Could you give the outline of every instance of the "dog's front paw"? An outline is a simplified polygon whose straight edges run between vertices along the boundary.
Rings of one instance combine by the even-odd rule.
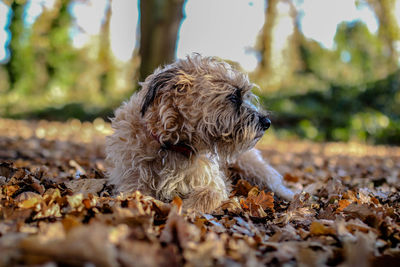
[[[214,189],[210,187],[199,187],[189,194],[183,203],[184,208],[199,212],[210,213],[220,206],[223,200],[227,199],[227,194]]]
[[[275,192],[276,192],[278,196],[288,201],[292,201],[294,197],[295,193],[293,191],[282,184],[277,188],[276,188]]]
[[[293,200],[295,193],[284,185],[282,175],[270,166],[266,165],[267,170],[265,179],[263,180],[264,184],[262,184],[274,192],[280,197],[284,199],[289,201]]]

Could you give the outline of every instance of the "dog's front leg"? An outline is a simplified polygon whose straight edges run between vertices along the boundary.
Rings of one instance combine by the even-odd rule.
[[[222,201],[226,199],[227,195],[218,190],[213,187],[207,186],[202,187],[198,187],[194,188],[192,192],[188,195],[186,199],[184,199],[184,207],[189,209],[190,207],[193,211],[197,211],[209,213],[218,208]]]
[[[242,154],[241,154],[234,164],[234,167],[238,169],[245,177],[249,182],[262,188],[266,187],[273,191],[279,196],[287,200],[292,200],[294,195],[294,194],[291,190],[284,186],[282,176],[263,159],[261,154],[259,150],[255,149],[252,149]]]
[[[184,196],[184,207],[193,209],[194,211],[211,212],[217,208],[222,202],[228,198],[228,191],[225,174],[221,171],[217,161],[214,159],[203,156],[199,156],[190,167],[186,168],[184,172],[185,178],[184,183],[187,190],[177,190],[181,192],[185,191]]]

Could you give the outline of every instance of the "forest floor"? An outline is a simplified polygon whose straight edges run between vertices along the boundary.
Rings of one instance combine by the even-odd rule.
[[[30,265],[115,266],[256,266],[260,265],[285,266],[307,265],[314,266],[400,266],[400,148],[346,143],[316,143],[280,141],[266,142],[259,145],[265,157],[284,175],[285,183],[299,194],[289,203],[260,188],[254,187],[243,180],[238,180],[228,201],[212,214],[196,214],[182,210],[182,202],[178,197],[171,203],[164,203],[136,192],[129,195],[111,196],[111,187],[106,184],[103,147],[105,135],[111,132],[110,126],[99,118],[92,124],[74,120],[64,123],[42,121],[38,122],[19,121],[0,119],[0,266]]]

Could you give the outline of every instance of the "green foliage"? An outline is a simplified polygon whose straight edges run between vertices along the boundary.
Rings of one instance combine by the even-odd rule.
[[[355,81],[359,83],[376,80],[386,76],[391,71],[390,67],[385,63],[388,61],[389,54],[385,54],[384,51],[382,41],[378,36],[371,34],[365,24],[359,21],[355,21],[350,23],[342,22],[338,27],[335,39],[337,47],[335,52],[348,67],[345,71],[350,71],[350,75],[356,75],[361,80]],[[379,68],[376,66],[382,66]]]
[[[378,143],[383,143],[400,144],[400,70],[382,80],[369,83],[363,86],[353,86],[331,85],[329,89],[324,92],[314,91],[301,95],[282,95],[268,98],[262,97],[264,102],[274,113],[275,117],[273,121],[274,125],[278,128],[285,129],[284,134],[288,130],[294,132],[301,137],[319,141],[325,140],[342,141],[357,140]]]
[[[394,70],[389,63],[389,54],[384,53],[384,45],[379,37],[370,33],[366,25],[358,21],[339,23],[335,38],[336,46],[334,50],[327,50],[320,46],[317,42],[303,39],[299,48],[304,65],[303,72],[284,88],[272,95],[262,97],[267,107],[273,111],[275,116],[274,123],[280,135],[286,136],[295,134],[300,137],[319,141],[329,140],[338,141],[356,140],[377,143],[383,143],[400,144],[400,70]],[[305,83],[307,77],[315,82],[311,83]]]
[[[400,144],[400,72],[394,64],[398,59],[392,59],[394,53],[388,50],[388,39],[381,28],[378,34],[372,34],[361,21],[339,23],[335,37],[336,47],[332,50],[326,49],[316,42],[305,38],[299,31],[293,40],[293,48],[296,52],[296,59],[286,63],[298,66],[288,66],[292,73],[283,75],[282,87],[274,93],[261,97],[268,108],[274,112],[275,116],[274,124],[282,136],[296,135],[317,141],[332,140],[341,141],[356,140],[380,143]],[[133,68],[138,69],[138,59],[134,58],[131,63],[119,66],[111,54],[109,36],[111,12],[111,4],[107,10],[101,33],[91,39],[86,47],[77,49],[72,45],[70,32],[74,19],[68,10],[72,1],[66,0],[56,0],[53,8],[44,10],[31,27],[23,24],[26,1],[12,1],[11,6],[13,13],[9,27],[12,37],[10,44],[11,58],[8,63],[0,66],[0,115],[22,118],[41,118],[62,120],[71,117],[88,120],[98,116],[108,116],[112,108],[120,104],[121,100],[129,96],[134,88]],[[272,77],[262,71],[255,75],[257,83],[263,87]],[[182,0],[175,10],[181,11]],[[156,58],[159,53],[151,53],[155,60],[161,60]],[[151,26],[146,32],[153,33]],[[149,17],[153,15],[148,9]],[[160,50],[166,45],[160,45]]]
[[[90,106],[85,103],[69,103],[62,106],[56,107],[50,107],[42,109],[35,110],[24,113],[15,114],[9,117],[16,119],[32,119],[36,120],[43,119],[51,121],[64,121],[67,119],[74,118],[78,119],[82,121],[92,121],[99,117],[106,118],[112,117],[113,113],[113,109],[110,107],[96,107]]]
[[[355,85],[380,79],[382,79],[395,70],[387,64],[389,55],[384,53],[382,41],[379,37],[371,33],[363,22],[357,21],[351,22],[344,22],[338,25],[337,31],[335,37],[336,46],[334,50],[327,50],[320,46],[317,42],[304,39],[301,44],[300,50],[305,66],[305,72],[314,74],[322,80],[339,85]]]
[[[11,6],[13,12],[10,23],[10,32],[12,37],[10,42],[9,49],[12,56],[9,61],[5,66],[9,74],[9,86],[8,90],[16,90],[24,93],[28,92],[31,85],[35,79],[35,73],[34,58],[32,52],[32,44],[29,42],[30,30],[25,27],[23,19],[25,7],[25,3],[17,1],[14,1]]]
[[[12,18],[9,28],[12,34],[10,45],[11,58],[8,63],[0,67],[0,78],[6,77],[0,80],[0,115],[13,117],[28,113],[42,114],[41,111],[72,107],[78,102],[85,102],[87,106],[96,106],[102,108],[114,107],[126,96],[128,91],[132,91],[133,77],[128,83],[126,78],[130,73],[131,64],[116,66],[110,50],[108,35],[109,20],[104,23],[102,34],[93,38],[88,45],[82,48],[77,48],[72,45],[71,34],[71,28],[73,24],[73,18],[69,10],[73,1],[65,0],[56,0],[53,7],[44,10],[32,25],[24,25],[24,18],[27,1],[20,2],[14,1],[11,6],[12,12]],[[76,117],[85,119],[85,114],[77,112]],[[64,118],[67,119],[70,113],[64,113]],[[109,10],[107,14],[109,19],[111,11]],[[115,83],[119,80],[119,86]],[[126,82],[121,82],[124,78]]]

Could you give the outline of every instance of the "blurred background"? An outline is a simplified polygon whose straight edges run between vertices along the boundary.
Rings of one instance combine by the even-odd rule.
[[[246,72],[260,88],[256,93],[265,107],[273,112],[273,135],[283,139],[305,138],[315,141],[351,141],[400,145],[400,0],[165,0],[0,0],[0,117],[24,119],[70,120],[74,118],[90,122],[100,117],[105,120],[112,115],[112,110],[139,88],[137,84],[157,67],[194,52],[220,57]]]

